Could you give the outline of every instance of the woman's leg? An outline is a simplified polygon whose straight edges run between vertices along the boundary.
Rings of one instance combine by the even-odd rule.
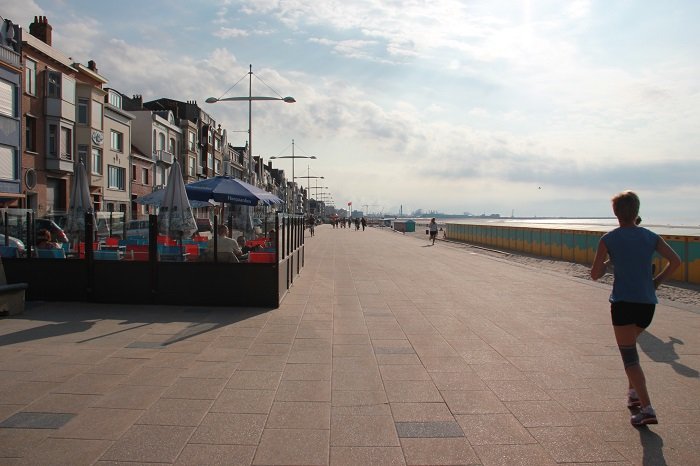
[[[629,382],[630,388],[634,388],[640,401],[642,408],[649,406],[651,402],[647,391],[645,377],[640,365],[636,345],[638,336],[644,329],[632,324],[628,325],[613,326],[616,339],[621,352],[626,372]]]

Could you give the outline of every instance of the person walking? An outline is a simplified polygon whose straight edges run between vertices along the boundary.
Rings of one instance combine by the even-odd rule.
[[[364,232],[367,225],[367,221],[365,217],[362,217],[361,220],[362,229]]]
[[[636,224],[640,205],[639,197],[633,191],[623,191],[612,198],[613,211],[618,220],[619,227],[607,233],[600,239],[590,274],[594,281],[605,275],[608,263],[612,263],[614,276],[612,292],[610,296],[612,325],[628,380],[628,408],[633,412],[630,421],[633,426],[640,426],[658,423],[655,411],[652,406],[643,371],[640,365],[637,347],[637,338],[651,323],[658,300],[655,291],[661,283],[670,277],[682,263],[677,253],[657,234]],[[655,251],[668,261],[657,275],[653,276],[651,262]]]
[[[438,232],[438,226],[435,218],[432,218],[429,224],[429,235],[430,233],[429,239],[432,240],[432,245],[434,245]]]
[[[310,230],[311,237],[313,237],[315,234],[315,225],[316,221],[314,216],[311,214],[310,213],[307,222],[308,220],[308,226]]]

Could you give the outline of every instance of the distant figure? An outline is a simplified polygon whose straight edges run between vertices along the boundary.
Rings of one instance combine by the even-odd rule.
[[[362,217],[361,220],[362,229],[364,232],[367,225],[367,221],[365,217]]]
[[[276,248],[277,238],[276,231],[275,229],[271,229],[268,234],[268,248]]]
[[[346,220],[347,224],[347,228],[350,228],[352,223],[352,217],[348,217]]]
[[[243,235],[239,235],[236,240],[237,243],[243,254],[246,255],[251,251],[254,251],[257,247],[258,246],[251,248],[246,245],[245,238]]]
[[[434,245],[438,232],[438,226],[435,218],[432,218],[429,224],[429,235],[430,233],[429,239],[432,240],[432,245]]]
[[[307,223],[310,230],[311,237],[313,237],[315,233],[315,219],[313,215],[311,214],[308,216]]]
[[[40,249],[61,249],[61,246],[56,242],[52,241],[52,237],[50,231],[46,229],[42,229],[37,232],[37,236],[36,240],[37,242],[36,247]]]
[[[357,216],[354,220],[356,231],[359,231],[360,225],[360,218],[358,217]]]
[[[618,220],[619,227],[605,234],[600,240],[591,270],[591,279],[596,280],[604,276],[609,261],[614,265],[614,275],[613,288],[609,300],[611,304],[611,315],[614,332],[628,380],[628,408],[635,413],[631,417],[630,421],[633,426],[640,426],[658,423],[647,389],[645,376],[640,365],[637,347],[637,338],[651,323],[658,300],[655,291],[661,283],[670,277],[681,264],[680,258],[661,237],[647,229],[636,225],[640,204],[639,198],[633,191],[625,191],[612,198],[613,211]],[[655,251],[668,261],[659,274],[654,277],[649,266]],[[610,260],[605,260],[609,254]]]

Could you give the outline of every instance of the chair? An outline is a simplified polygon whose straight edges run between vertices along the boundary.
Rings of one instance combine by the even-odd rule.
[[[115,249],[119,247],[120,239],[117,237],[107,237],[105,240],[105,246],[109,248],[115,248]]]
[[[93,252],[93,258],[96,260],[120,260],[120,255],[118,250],[98,250]]]
[[[269,252],[256,252],[250,251],[248,261],[250,263],[273,263],[276,261],[276,257],[275,253]]]
[[[186,255],[187,261],[195,261],[199,260],[199,245],[195,244],[184,244],[184,250]]]
[[[38,258],[62,259],[66,258],[65,252],[62,248],[60,249],[43,249],[39,248],[35,250]]]
[[[149,256],[148,245],[128,244],[127,243],[125,255],[125,259],[129,260],[140,261],[149,261]]]

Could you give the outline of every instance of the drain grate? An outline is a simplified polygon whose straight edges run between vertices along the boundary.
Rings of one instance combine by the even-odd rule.
[[[58,429],[64,425],[76,415],[69,413],[51,413],[29,412],[19,412],[0,423],[0,428],[35,429]]]

